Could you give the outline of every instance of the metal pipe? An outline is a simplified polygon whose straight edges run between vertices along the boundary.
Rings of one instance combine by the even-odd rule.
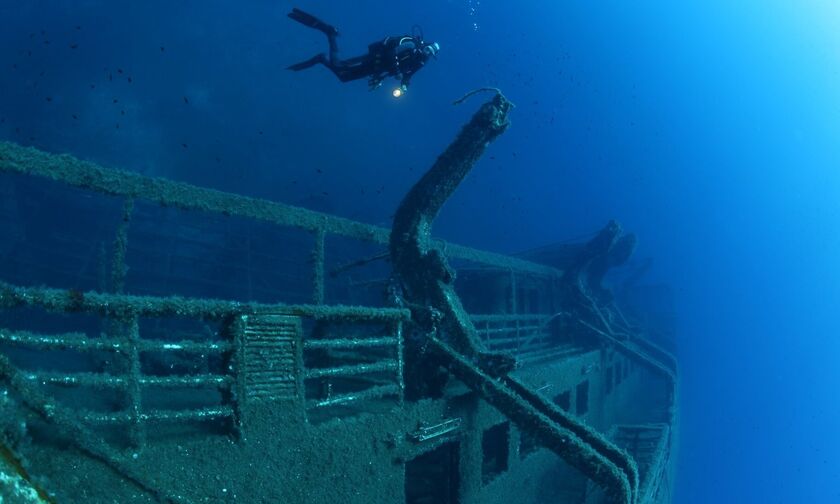
[[[372,387],[360,392],[346,394],[334,396],[328,399],[311,401],[307,404],[310,408],[314,408],[347,404],[353,402],[374,399],[392,395],[398,395],[400,392],[398,385],[384,385]]]
[[[91,338],[82,333],[69,333],[50,335],[45,335],[23,331],[12,331],[0,328],[0,341],[10,344],[40,349],[57,350],[98,351],[123,351],[127,348],[125,340],[116,338]],[[233,347],[231,342],[225,341],[211,342],[189,341],[172,341],[145,339],[139,339],[136,344],[139,351],[144,352],[161,352],[180,351],[192,353],[205,352],[212,353],[230,351]]]
[[[169,317],[223,320],[235,315],[246,314],[281,314],[302,316],[317,319],[332,319],[382,321],[408,320],[410,314],[407,309],[338,305],[325,305],[299,304],[295,305],[250,303],[196,298],[165,297],[121,295],[37,287],[21,287],[0,281],[0,309],[19,307],[41,307],[49,311],[69,313],[79,312],[96,314],[129,320],[131,316],[148,317]]]
[[[391,359],[369,364],[362,364],[338,367],[330,368],[315,368],[306,370],[304,374],[304,379],[309,379],[325,377],[348,376],[354,376],[364,374],[379,372],[393,371],[398,369],[398,364],[396,360]]]
[[[232,408],[225,406],[218,406],[205,408],[186,410],[151,410],[141,413],[138,418],[142,422],[149,422],[194,421],[207,420],[232,416],[233,412]],[[122,411],[124,412],[110,413],[87,412],[80,416],[86,422],[102,424],[121,424],[128,423],[133,421],[133,416],[130,412]]]
[[[332,348],[350,348],[367,347],[396,346],[398,343],[398,339],[394,337],[382,337],[380,338],[350,339],[328,339],[308,340],[303,343],[305,349]]]

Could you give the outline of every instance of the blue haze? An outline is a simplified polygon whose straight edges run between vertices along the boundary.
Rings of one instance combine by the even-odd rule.
[[[370,94],[363,83],[341,84],[320,67],[294,75],[283,67],[326,49],[323,37],[286,19],[290,1],[205,2],[20,1],[2,0],[0,10],[0,138],[146,173],[319,209],[373,223],[387,223],[401,197],[473,112],[480,99],[453,108],[451,101],[477,86],[498,85],[516,105],[512,127],[491,149],[445,209],[436,226],[438,236],[506,253],[589,233],[614,218],[641,238],[637,257],[655,258],[651,280],[671,283],[677,294],[680,330],[682,432],[675,503],[840,502],[838,369],[838,258],[840,254],[840,141],[840,7],[818,0],[584,1],[302,1],[297,4],[340,27],[343,55],[351,56],[382,36],[407,31],[415,22],[442,45],[441,57],[419,72],[404,99],[392,100],[385,88]]]

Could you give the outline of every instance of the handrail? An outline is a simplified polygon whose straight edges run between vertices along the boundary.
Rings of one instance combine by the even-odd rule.
[[[77,312],[93,313],[119,319],[127,319],[133,316],[146,317],[171,317],[219,320],[235,315],[261,313],[282,313],[320,319],[367,320],[378,321],[403,321],[409,318],[409,310],[401,309],[343,305],[285,304],[268,304],[193,298],[123,295],[39,287],[21,287],[0,281],[0,310],[21,306],[38,307],[51,311],[70,313]]]
[[[81,160],[68,154],[58,155],[8,142],[0,142],[0,171],[39,177],[103,194],[148,201],[164,206],[241,217],[321,233],[327,233],[385,245],[389,242],[390,229],[268,200],[243,196],[166,179],[149,177],[128,171],[103,167],[95,163]],[[560,270],[521,259],[440,241],[441,245],[450,257],[471,261],[503,269],[512,269],[520,272],[558,278],[564,273]]]
[[[82,451],[107,465],[116,472],[161,503],[174,504],[180,501],[177,497],[169,494],[166,490],[158,488],[143,474],[124,459],[116,449],[110,446],[77,420],[72,412],[65,407],[57,403],[28,382],[4,355],[0,354],[0,382],[4,383],[20,397],[22,407],[32,412],[53,426]]]
[[[232,391],[238,386],[244,373],[256,373],[236,365],[214,374],[209,373],[171,376],[145,375],[140,368],[140,354],[146,352],[174,352],[212,354],[238,351],[242,338],[270,323],[252,315],[289,315],[327,321],[355,322],[384,324],[393,329],[392,336],[314,339],[301,342],[304,349],[347,349],[371,347],[394,347],[394,357],[367,364],[355,364],[332,367],[300,369],[302,379],[325,379],[387,372],[394,375],[391,387],[374,387],[364,391],[307,402],[311,406],[324,407],[388,395],[403,399],[402,323],[409,319],[409,311],[405,309],[334,305],[296,305],[245,303],[206,299],[108,294],[40,287],[22,287],[0,282],[0,310],[35,307],[55,312],[95,314],[114,323],[117,330],[101,337],[92,337],[80,332],[45,334],[0,328],[0,343],[46,350],[70,350],[80,352],[115,352],[124,356],[129,366],[125,373],[28,371],[14,370],[16,376],[26,384],[45,384],[69,387],[81,386],[121,391],[127,401],[125,410],[107,413],[78,412],[76,419],[97,424],[127,423],[133,444],[141,448],[145,443],[146,423],[165,421],[183,422],[219,418],[233,418],[235,427],[239,427],[236,413],[243,404]],[[216,320],[222,322],[224,329],[210,339],[174,340],[140,338],[138,322],[140,317],[169,317]],[[141,391],[149,387],[166,388],[214,387],[223,391],[223,402],[207,407],[172,411],[141,407]],[[235,322],[247,315],[250,322],[241,337],[237,331],[243,327]]]

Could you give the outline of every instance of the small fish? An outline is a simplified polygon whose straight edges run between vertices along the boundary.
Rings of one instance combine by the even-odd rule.
[[[183,96],[183,100],[185,104],[189,104],[189,99],[185,96]]]
[[[316,169],[316,172],[320,174],[323,173],[322,169],[318,168],[320,169]]]
[[[160,52],[165,52],[165,48],[164,46],[160,46]]]
[[[78,120],[78,116],[76,114],[72,114],[72,118],[75,120]]]
[[[182,148],[187,149],[188,147],[189,146],[185,143],[183,143],[181,144]]]
[[[132,77],[130,75],[127,79],[128,83],[132,83],[133,81]]]
[[[122,114],[124,117],[125,113],[125,110],[121,110],[120,114],[121,112],[121,116]]]
[[[115,104],[119,102],[120,101],[116,98],[113,98],[112,103]]]
[[[78,48],[78,44],[74,44],[76,43],[69,45],[70,48],[75,50],[76,49]]]
[[[47,98],[46,96],[46,101],[48,102],[52,102],[52,97],[48,96]]]
[[[117,69],[118,74],[122,74],[124,73],[122,69],[120,68]]]

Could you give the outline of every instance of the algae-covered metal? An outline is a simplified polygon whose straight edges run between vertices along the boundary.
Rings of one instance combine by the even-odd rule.
[[[106,168],[71,157],[0,142],[0,230],[9,237],[40,233],[4,248],[0,277],[0,479],[7,484],[0,496],[59,502],[228,502],[468,504],[550,502],[651,504],[668,502],[677,432],[677,361],[667,349],[668,336],[601,283],[607,271],[626,262],[636,241],[613,222],[588,242],[543,249],[512,257],[433,240],[430,228],[441,207],[496,137],[506,130],[512,105],[499,93],[482,106],[430,170],[407,195],[390,230],[299,208]],[[68,226],[21,210],[39,198],[98,219],[68,234]]]

